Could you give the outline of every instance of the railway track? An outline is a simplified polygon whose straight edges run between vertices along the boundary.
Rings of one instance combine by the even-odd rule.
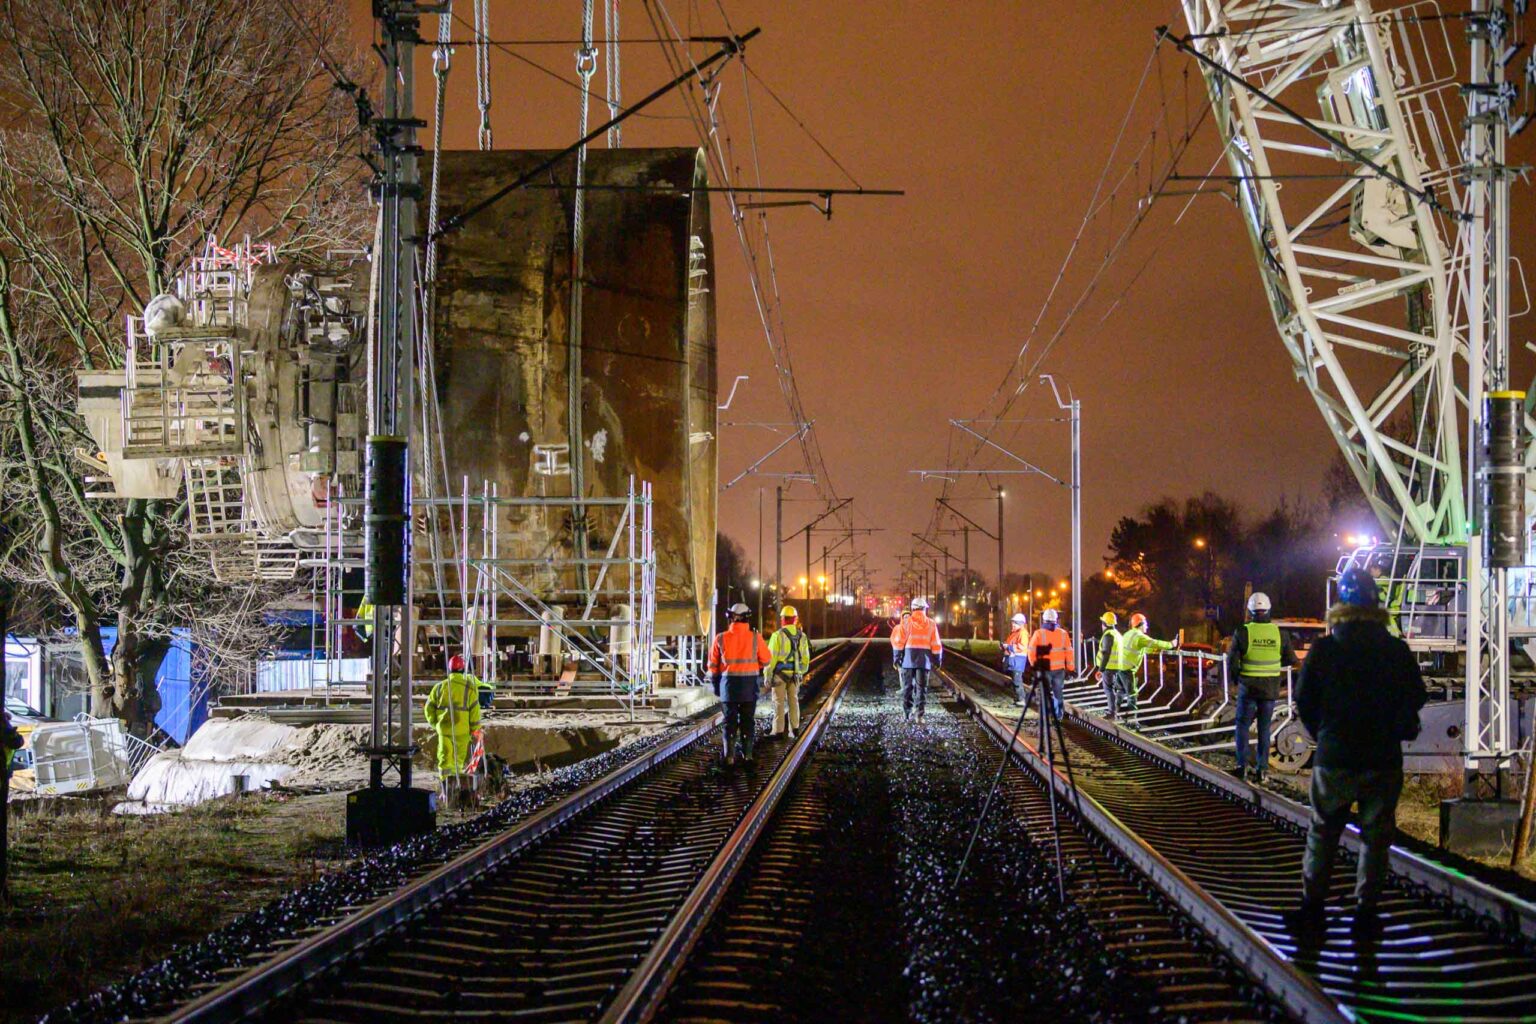
[[[1297,893],[1302,835],[1294,823],[1203,778],[1116,727],[1076,717],[1065,723],[1078,790],[1044,766],[1028,737],[1017,743],[964,884],[953,888],[957,859],[1014,724],[995,671],[952,654],[945,675],[957,699],[931,705],[925,725],[901,723],[884,654],[854,642],[817,657],[818,687],[799,741],[762,744],[755,764],[724,770],[711,725],[701,725],[395,893],[172,1012],[166,1020],[396,1021],[473,1019],[535,1021],[1006,1020],[1026,1012],[1059,1019],[1184,1020],[1536,1020],[1536,963],[1519,927],[1469,921],[1486,893],[1456,909],[1419,879],[1392,883],[1379,940],[1354,938],[1344,917],[1314,946],[1296,943],[1279,918]],[[1069,871],[1067,905],[1057,904],[1049,847],[1058,835]],[[1053,827],[1046,786],[1062,797]]]
[[[970,829],[1003,752],[1000,742],[955,705],[932,707],[921,729],[902,723],[892,671],[856,680],[823,740],[657,1015],[661,1021],[739,1024],[792,1020],[1096,1019],[1210,1021],[1266,1020],[1284,1016],[1273,1000],[1090,829],[1064,813],[1059,834],[1069,872],[1067,907],[1057,903],[1051,853],[1054,831],[1044,783],[1018,764],[1007,769],[983,839],[959,890],[951,890]],[[922,834],[903,832],[902,818],[917,817]]]
[[[718,729],[712,720],[685,733],[359,912],[317,932],[161,1018],[176,1021],[282,1020],[366,1021],[466,1018],[541,1020],[596,1019],[679,915],[742,841],[736,827],[767,817],[759,804],[778,793],[792,773],[798,744],[760,743],[756,761],[727,773],[718,762]],[[812,663],[813,709],[834,701],[863,646],[846,644],[819,655]]]
[[[1073,713],[1064,724],[1079,794],[1094,814],[1119,827],[1122,848],[1158,855],[1179,875],[1159,884],[1200,894],[1208,909],[1195,915],[1224,948],[1240,959],[1264,949],[1287,970],[1314,983],[1342,1013],[1359,1020],[1467,1021],[1536,1021],[1536,966],[1524,910],[1463,879],[1436,876],[1433,864],[1404,865],[1405,854],[1394,854],[1394,874],[1382,899],[1383,928],[1378,938],[1354,935],[1348,913],[1332,912],[1326,936],[1302,943],[1288,931],[1280,915],[1298,899],[1304,834],[1295,812],[1260,794],[1111,724]],[[948,660],[946,670],[962,699],[994,734],[1005,734],[1016,711],[1003,695],[1004,674],[959,656]],[[1345,852],[1335,874],[1332,906],[1346,905],[1353,882],[1353,856]],[[1054,784],[1065,793],[1067,781],[1058,774]]]

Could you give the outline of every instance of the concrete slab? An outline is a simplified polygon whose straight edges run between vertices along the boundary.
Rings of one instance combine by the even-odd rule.
[[[1440,846],[1455,853],[1471,857],[1507,857],[1513,848],[1520,815],[1520,802],[1516,800],[1443,800],[1440,805]]]

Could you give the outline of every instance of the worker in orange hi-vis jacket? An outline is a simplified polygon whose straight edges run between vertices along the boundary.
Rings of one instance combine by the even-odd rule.
[[[927,614],[928,605],[925,599],[917,598],[912,603],[912,614],[893,634],[893,650],[900,676],[904,718],[909,721],[915,712],[918,721],[922,722],[924,717],[926,692],[929,673],[941,663],[943,650],[936,623]]]
[[[1071,634],[1059,626],[1058,612],[1054,609],[1047,609],[1042,614],[1041,626],[1035,630],[1028,641],[1026,657],[1029,668],[1043,673],[1045,681],[1050,687],[1052,712],[1059,718],[1064,715],[1063,687],[1067,673],[1076,671],[1074,650]],[[1026,696],[1026,712],[1029,706],[1030,696]]]
[[[711,649],[708,667],[716,693],[724,706],[724,758],[727,765],[735,764],[739,750],[741,760],[751,762],[753,755],[756,704],[763,682],[763,672],[773,659],[770,648],[759,633],[751,627],[751,608],[739,602],[729,609],[731,621],[728,629],[717,636]]]

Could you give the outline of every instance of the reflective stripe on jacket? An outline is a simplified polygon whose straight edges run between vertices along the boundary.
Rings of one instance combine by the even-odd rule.
[[[1046,660],[1046,667],[1051,670],[1060,670],[1075,671],[1075,657],[1070,633],[1059,627],[1050,630],[1038,629],[1030,636],[1026,652],[1028,664],[1034,666],[1039,646],[1050,645],[1050,650]]]
[[[757,632],[744,622],[733,622],[725,632],[718,635],[711,650],[708,669],[711,674],[730,676],[758,676],[773,658],[768,646]]]
[[[1239,675],[1259,678],[1272,678],[1280,676],[1282,671],[1282,639],[1279,626],[1272,622],[1248,622],[1241,627],[1246,633],[1246,642],[1239,668]]]
[[[770,676],[782,673],[803,676],[808,670],[810,659],[810,650],[808,636],[797,626],[783,626],[774,632],[768,643],[772,659],[768,671]]]

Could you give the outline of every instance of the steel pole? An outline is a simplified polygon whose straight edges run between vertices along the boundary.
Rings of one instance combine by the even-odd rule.
[[[756,569],[758,577],[757,597],[758,611],[758,632],[762,632],[764,628],[764,619],[765,593],[768,586],[764,569],[764,488],[758,487],[758,556]]]
[[[1071,403],[1071,508],[1072,530],[1072,628],[1078,645],[1084,641],[1081,612],[1082,590],[1082,545],[1080,400],[1073,399]]]
[[[1001,596],[1004,588],[1005,557],[1004,526],[1004,490],[1000,485],[997,489],[997,568],[998,590],[995,604],[998,610],[996,618],[996,638],[1005,639],[1007,635],[1005,621],[1003,617],[1006,614]]]
[[[410,434],[414,377],[416,202],[419,186],[414,123],[414,46],[418,25],[412,10],[388,8],[379,18],[383,28],[384,116],[388,129],[379,142],[382,171],[379,189],[381,233],[377,330],[368,366],[373,385],[369,414],[369,452],[365,515],[370,530],[365,583],[373,604],[372,723],[369,747],[371,787],[382,787],[385,765],[395,767],[401,788],[410,787],[412,690],[411,591]]]
[[[779,485],[776,489],[776,558],[774,579],[775,583],[775,609],[777,610],[782,599],[783,589],[782,569],[783,563],[783,487]]]

